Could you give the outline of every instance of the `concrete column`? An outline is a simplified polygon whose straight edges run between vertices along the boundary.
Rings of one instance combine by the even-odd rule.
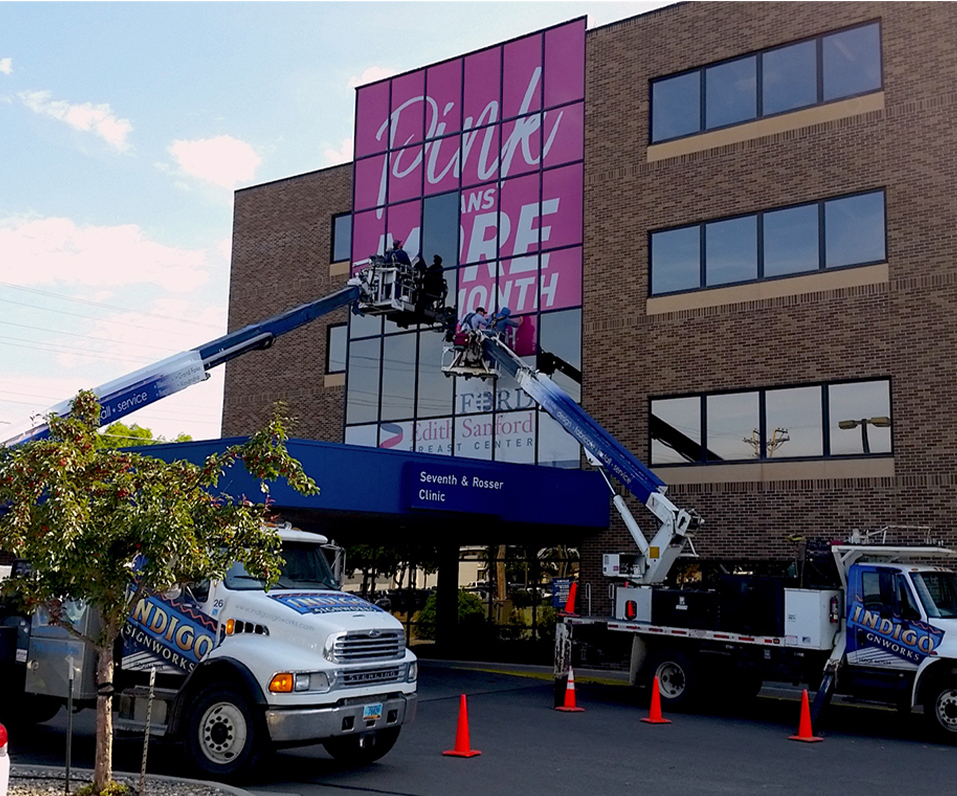
[[[436,643],[446,648],[455,646],[457,638],[458,589],[459,573],[459,546],[451,542],[441,542],[438,548],[438,573],[436,595]]]

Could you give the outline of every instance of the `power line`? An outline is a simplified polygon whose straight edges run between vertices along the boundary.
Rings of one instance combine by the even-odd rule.
[[[79,334],[72,332],[58,330],[45,327],[40,327],[0,320],[0,324],[8,325],[23,329],[33,330],[51,333],[79,339],[81,338],[106,343],[113,342],[109,339],[90,335]],[[139,348],[148,348],[156,350],[170,352],[169,346],[155,346],[144,343],[132,344]],[[38,342],[42,344],[47,344],[43,341],[28,341],[31,342]]]
[[[184,318],[180,318],[141,310],[98,302],[90,300],[66,296],[56,293],[0,281],[1,286],[72,302],[108,309],[125,312],[135,312],[139,314],[163,319],[183,322],[207,328],[219,328],[218,326]],[[91,316],[79,316],[83,317],[93,317]]]

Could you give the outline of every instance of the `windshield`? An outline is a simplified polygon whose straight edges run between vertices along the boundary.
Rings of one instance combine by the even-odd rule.
[[[929,617],[934,618],[957,618],[957,576],[954,572],[929,572],[913,573],[912,578],[917,589],[919,597]]]
[[[284,542],[282,551],[283,563],[279,579],[272,589],[339,589],[321,547],[316,544],[300,542]],[[224,581],[227,588],[235,590],[264,590],[264,582],[248,574],[242,564],[236,562],[229,568]]]

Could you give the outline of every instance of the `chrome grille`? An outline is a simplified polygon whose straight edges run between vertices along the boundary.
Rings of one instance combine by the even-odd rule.
[[[386,669],[382,669],[355,671],[348,671],[343,673],[342,681],[344,685],[348,686],[353,685],[364,685],[368,684],[395,681],[399,679],[401,671],[400,667],[391,667]]]
[[[357,663],[400,658],[404,656],[404,641],[402,631],[375,631],[349,632],[336,638],[332,650],[333,659],[337,662],[344,663]]]

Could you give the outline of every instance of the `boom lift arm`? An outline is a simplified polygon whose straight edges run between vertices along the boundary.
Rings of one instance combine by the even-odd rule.
[[[277,338],[341,307],[351,305],[357,314],[384,315],[401,324],[417,323],[434,324],[444,321],[450,311],[420,301],[412,268],[374,256],[368,266],[351,278],[346,286],[325,296],[250,325],[101,385],[93,390],[101,405],[101,424],[107,424],[185,388],[208,379],[210,369],[253,350],[269,348]],[[48,436],[49,426],[32,418],[6,431],[10,434],[0,444],[9,447]],[[64,401],[51,408],[46,414],[69,415],[71,401]]]
[[[652,471],[638,460],[605,429],[547,376],[528,365],[496,335],[486,335],[483,344],[485,356],[502,372],[510,375],[525,392],[583,446],[590,461],[598,466],[613,495],[613,502],[640,551],[632,562],[619,567],[618,574],[633,582],[644,584],[660,583],[665,579],[671,567],[702,522],[696,512],[678,508],[665,494],[667,487]],[[608,477],[608,472],[618,480],[655,515],[660,524],[650,543]],[[455,373],[455,368],[446,368],[446,373]],[[469,375],[474,375],[474,369],[469,368]]]

